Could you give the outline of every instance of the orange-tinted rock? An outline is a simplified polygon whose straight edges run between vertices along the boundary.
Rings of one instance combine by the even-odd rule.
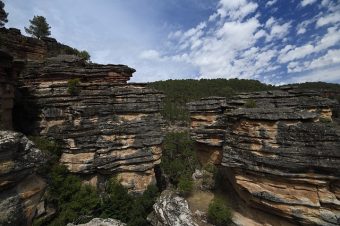
[[[221,165],[225,167],[224,171],[239,197],[245,201],[247,205],[286,219],[294,223],[309,225],[340,225],[340,204],[339,193],[340,171],[340,129],[333,111],[339,106],[337,102],[322,97],[322,93],[310,91],[287,90],[275,91],[251,93],[237,96],[231,100],[215,99],[214,102],[220,102],[220,107],[216,107],[217,103],[212,103],[211,107],[219,119],[212,124],[203,123],[199,126],[194,126],[192,130],[193,137],[199,144],[203,137],[211,136],[210,132],[211,128],[224,128],[221,137],[221,148],[223,148],[223,157]],[[212,112],[206,98],[200,102],[195,102],[189,105],[195,122],[198,113],[203,116]],[[256,104],[252,108],[244,108],[250,100]],[[202,135],[198,136],[196,131],[201,131]]]

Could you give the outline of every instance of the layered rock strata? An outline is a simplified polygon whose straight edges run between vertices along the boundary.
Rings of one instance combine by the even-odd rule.
[[[48,157],[43,152],[36,148],[34,144],[26,138],[23,134],[7,131],[0,131],[0,225],[6,226],[15,225],[31,225],[32,220],[36,213],[37,207],[44,193],[46,185],[45,181],[40,177],[35,174],[36,169],[46,162]]]
[[[62,54],[75,54],[78,52],[73,48],[68,46],[57,42],[54,38],[45,37],[45,38],[38,39],[22,35],[19,29],[13,28],[5,29],[7,28],[0,28],[0,49],[6,50],[8,52],[16,59],[21,59],[31,61],[43,61],[44,59]]]
[[[193,115],[193,124],[200,114],[203,119],[198,126],[192,126],[193,138],[200,142],[200,133],[210,135],[210,130],[215,127],[224,128],[221,137],[221,152],[223,156],[221,163],[230,181],[237,193],[248,205],[289,220],[295,223],[319,225],[340,225],[340,219],[340,133],[339,125],[334,120],[333,109],[337,109],[338,104],[332,100],[321,97],[317,91],[280,90],[247,94],[242,94],[231,100],[216,99],[204,100],[189,104]],[[207,123],[205,111],[209,114],[215,114],[216,119]],[[206,144],[210,145],[210,140],[206,139]],[[211,146],[215,148],[215,141]],[[210,104],[213,100],[215,104]]]
[[[20,79],[22,85],[19,89],[31,94],[23,101],[38,110],[35,122],[31,127],[32,131],[42,136],[53,138],[60,142],[63,152],[60,162],[66,165],[72,173],[77,173],[90,183],[99,186],[104,183],[106,179],[116,175],[126,187],[135,192],[143,192],[149,184],[155,183],[154,166],[160,163],[161,147],[163,136],[161,129],[163,122],[160,112],[163,95],[157,91],[146,88],[142,85],[134,84],[125,84],[134,71],[126,66],[120,65],[108,65],[88,64],[76,57],[65,56],[53,57],[43,62],[29,65]]]

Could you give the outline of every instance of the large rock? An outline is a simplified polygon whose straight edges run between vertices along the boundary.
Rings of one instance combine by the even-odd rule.
[[[70,223],[66,225],[68,226],[126,226],[126,224],[121,222],[121,221],[109,218],[105,219],[97,218],[95,218],[93,219],[87,223],[81,224],[74,224]]]
[[[31,222],[36,212],[37,207],[45,190],[46,184],[44,180],[35,174],[36,169],[47,161],[48,157],[43,152],[36,148],[34,144],[23,135],[19,133],[7,131],[0,131],[0,212],[0,225],[30,225]]]
[[[143,192],[148,185],[155,183],[154,166],[160,163],[163,134],[161,130],[163,123],[160,113],[163,94],[138,84],[125,84],[135,70],[123,65],[108,65],[88,64],[76,57],[63,55],[40,62],[30,63],[20,78],[20,85],[19,89],[23,93],[22,102],[27,104],[25,109],[16,110],[18,123],[25,132],[35,133],[41,136],[53,138],[60,142],[62,151],[60,162],[67,166],[70,171],[79,175],[91,184],[101,188],[107,179],[116,175],[122,184],[134,192]],[[75,93],[70,92],[70,79],[76,79],[73,86]]]
[[[322,97],[320,93],[312,91],[290,90],[273,91],[242,94],[230,100],[214,99],[215,103],[209,103],[206,99],[189,105],[192,112],[192,131],[193,137],[198,143],[202,143],[201,137],[207,136],[203,140],[209,147],[216,147],[215,142],[211,142],[210,133],[213,128],[225,128],[220,135],[220,151],[223,156],[221,163],[227,176],[237,193],[248,205],[300,224],[331,225],[340,225],[340,219],[340,151],[340,130],[333,114],[338,105],[335,101]],[[195,123],[200,116],[204,118],[207,114],[213,115],[216,119],[206,124],[206,120]],[[249,105],[253,108],[245,108]],[[217,106],[219,101],[221,107]]]
[[[193,215],[190,210],[187,201],[183,198],[179,196],[172,191],[168,190],[164,190],[161,194],[157,200],[153,207],[154,211],[148,216],[148,220],[150,221],[153,226],[197,226],[193,219]]]

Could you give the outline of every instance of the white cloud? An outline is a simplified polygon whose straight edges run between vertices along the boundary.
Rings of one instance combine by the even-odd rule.
[[[300,47],[297,47],[285,53],[280,55],[279,60],[281,63],[285,63],[293,60],[302,58],[314,52],[314,46],[310,44],[307,44]]]
[[[278,1],[276,0],[270,0],[272,1],[268,1],[266,4],[266,7],[269,7],[273,5]]]
[[[340,12],[336,11],[338,12],[335,12],[331,14],[324,16],[325,17],[320,17],[317,21],[316,26],[319,27],[340,22]]]
[[[301,5],[302,6],[304,7],[311,4],[315,3],[317,0],[302,0]]]
[[[294,60],[303,58],[313,53],[319,52],[327,49],[328,48],[333,46],[340,42],[340,30],[338,30],[334,27],[330,27],[332,28],[329,28],[327,33],[314,45],[310,43],[308,43],[299,47],[296,47],[286,52],[281,53],[278,59],[280,63],[286,63]]]
[[[160,60],[161,58],[159,52],[155,50],[145,50],[147,51],[143,51],[139,56],[141,59],[154,60]]]
[[[301,76],[298,76],[294,77],[287,81],[287,83],[295,83],[312,82],[323,81],[327,82],[340,83],[340,65],[332,67],[324,68],[323,68],[319,70],[315,70],[309,71]]]
[[[227,17],[231,19],[232,20],[241,20],[248,15],[254,12],[258,8],[258,4],[253,2],[250,2],[246,0],[220,0],[219,5],[217,12],[210,17],[209,20],[213,20],[217,18],[218,15],[222,18],[226,18]]]
[[[328,50],[328,52],[324,55],[318,58],[309,61],[301,62],[294,61],[289,63],[288,66],[288,71],[289,73],[294,72],[298,72],[315,69],[338,64],[340,63],[340,49],[336,50]]]
[[[273,22],[275,23],[271,24],[271,28],[268,30],[270,31],[269,35],[266,36],[267,41],[271,41],[275,39],[281,39],[285,37],[289,32],[290,27],[291,29],[291,22],[287,22],[282,24],[277,23],[279,22]]]

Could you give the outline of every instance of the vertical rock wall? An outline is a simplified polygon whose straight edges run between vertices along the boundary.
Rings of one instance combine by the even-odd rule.
[[[126,187],[135,192],[143,192],[148,185],[155,183],[154,166],[160,163],[161,147],[163,136],[161,129],[163,122],[160,112],[163,95],[157,91],[145,88],[142,84],[125,84],[135,70],[122,65],[108,65],[88,64],[75,57],[65,56],[60,56],[55,58],[50,58],[41,63],[30,64],[20,79],[21,85],[20,90],[26,90],[30,95],[24,102],[28,103],[38,109],[36,120],[31,126],[32,131],[39,135],[56,139],[61,143],[63,153],[60,162],[66,165],[71,172],[78,174],[90,183],[99,187],[109,178],[116,175]],[[76,82],[72,85],[69,83],[73,78]],[[70,92],[72,86],[75,93]]]
[[[4,51],[0,50],[0,129],[5,129],[9,130],[12,129],[12,112],[14,99],[16,79],[17,75],[22,69],[23,63],[17,61],[13,62],[13,57]]]
[[[202,124],[192,129],[193,138],[200,142],[202,136],[210,136],[209,130],[214,127],[225,128],[221,140],[221,149],[223,156],[221,163],[228,178],[238,195],[250,206],[287,219],[295,223],[310,225],[340,225],[340,219],[340,159],[340,127],[332,112],[339,106],[335,101],[321,97],[320,93],[309,91],[286,90],[288,91],[270,91],[239,95],[232,100],[225,101],[218,99],[213,100],[221,103],[219,107],[204,100],[189,105],[193,115],[193,123],[197,118],[197,109],[207,104],[206,108],[210,113],[212,105],[215,110],[215,117],[220,118],[209,124]],[[199,130],[203,135],[197,136]],[[203,110],[201,116],[205,115]]]

